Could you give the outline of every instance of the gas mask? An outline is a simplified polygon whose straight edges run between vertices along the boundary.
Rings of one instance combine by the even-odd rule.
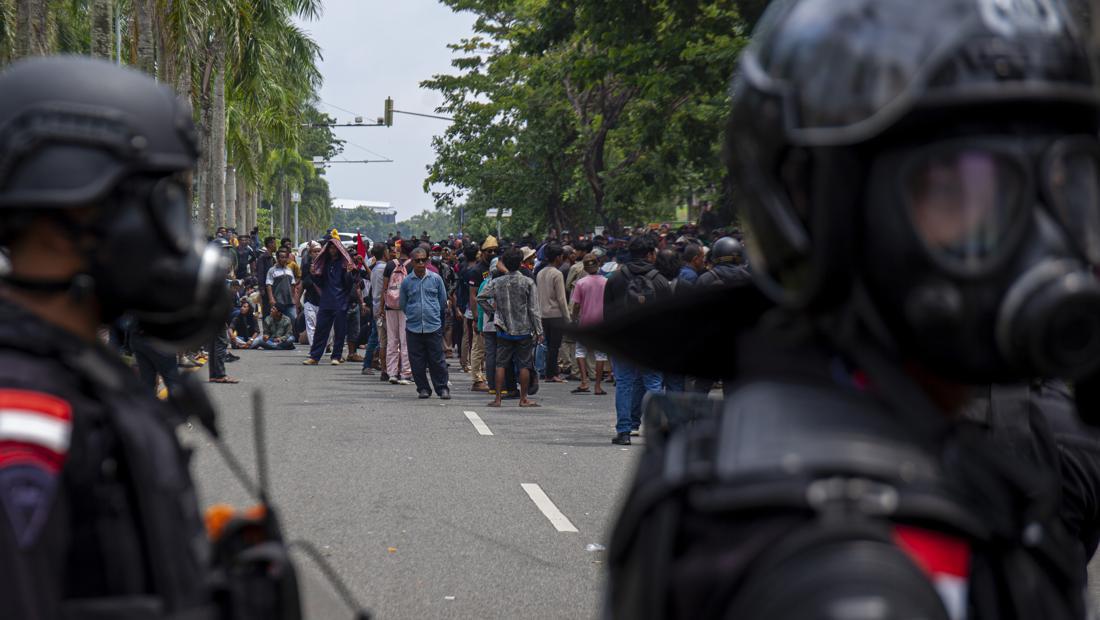
[[[91,226],[96,241],[89,254],[90,270],[94,291],[108,319],[126,312],[133,314],[148,337],[176,347],[194,346],[206,341],[223,325],[231,304],[226,285],[226,275],[231,265],[231,248],[205,244],[191,222],[188,194],[175,177],[149,178],[139,177],[122,182],[112,198],[117,202]]]
[[[929,144],[901,146],[878,153],[870,165],[864,206],[866,235],[863,261],[870,295],[906,353],[946,377],[969,382],[1004,382],[1036,377],[1082,379],[1100,370],[1100,283],[1094,270],[1100,263],[1100,141],[1092,135],[970,135]]]

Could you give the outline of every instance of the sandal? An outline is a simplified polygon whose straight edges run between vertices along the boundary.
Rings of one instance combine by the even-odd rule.
[[[221,377],[209,379],[209,383],[230,384],[237,384],[241,382],[239,380],[228,376]]]
[[[496,408],[500,408],[502,404],[497,403],[494,401],[495,402],[491,402],[486,405],[487,407]]]
[[[519,407],[524,408],[536,408],[541,406],[536,402],[532,401],[530,401],[526,402],[528,403],[521,403],[520,402]]]
[[[584,393],[587,393],[591,390],[587,387],[578,387],[570,391],[574,394]]]
[[[601,389],[601,390],[596,391],[595,390],[594,395],[606,395],[609,393],[605,391]]]

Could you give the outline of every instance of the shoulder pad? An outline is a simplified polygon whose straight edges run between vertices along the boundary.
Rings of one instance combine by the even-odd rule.
[[[954,603],[959,597],[941,596],[930,577],[898,547],[883,541],[851,539],[805,549],[762,571],[756,571],[734,600],[726,618],[767,618],[771,620],[794,620],[806,618],[827,618],[831,620],[863,620],[869,618],[922,618],[930,620],[947,620],[964,616],[949,615],[945,605]]]

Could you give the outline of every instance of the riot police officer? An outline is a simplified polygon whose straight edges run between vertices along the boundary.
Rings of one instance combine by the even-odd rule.
[[[664,350],[641,354],[627,335],[665,320],[655,308],[588,338],[612,353],[634,353],[659,370],[662,358],[680,363],[679,372],[733,377],[734,391],[723,402],[680,396],[650,401],[645,419],[648,447],[610,543],[608,610],[612,617],[1055,619],[1084,617],[1082,547],[1062,527],[1056,468],[1018,459],[981,428],[959,417],[973,385],[1055,378],[1075,381],[1078,394],[1094,392],[1100,353],[1100,183],[1100,103],[1097,68],[1061,0],[787,0],[769,6],[735,76],[727,152],[742,191],[755,286],[704,292],[735,320],[706,323],[696,296],[673,309],[682,321],[706,327],[696,342],[676,343],[688,351],[728,344],[726,356],[706,364]]]
[[[722,237],[715,242],[708,256],[713,265],[711,269],[700,276],[696,282],[696,286],[732,286],[749,283],[752,278],[751,274],[744,264],[744,256],[742,244],[732,237]]]
[[[22,60],[0,73],[0,243],[10,250],[11,269],[0,280],[0,596],[4,617],[32,620],[42,618],[214,618],[216,612],[206,584],[210,558],[184,451],[168,421],[175,418],[139,384],[133,372],[97,342],[97,327],[128,312],[148,339],[193,346],[210,338],[229,310],[223,282],[228,264],[193,231],[186,175],[193,167],[198,153],[190,111],[172,92],[144,75],[101,61],[71,57]]]

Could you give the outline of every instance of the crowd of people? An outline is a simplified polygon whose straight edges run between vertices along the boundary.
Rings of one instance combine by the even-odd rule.
[[[395,385],[414,385],[419,398],[450,399],[454,379],[448,359],[468,378],[469,390],[491,396],[490,408],[514,400],[519,407],[532,408],[541,383],[575,383],[571,395],[607,396],[613,383],[616,420],[615,444],[630,445],[630,437],[640,432],[642,399],[647,391],[710,391],[714,383],[657,373],[586,347],[571,335],[579,328],[589,327],[691,288],[747,282],[751,277],[738,231],[700,233],[694,226],[625,229],[620,236],[560,233],[554,230],[537,242],[531,234],[516,240],[488,236],[478,241],[459,233],[434,241],[427,232],[407,239],[396,233],[369,245],[361,239],[346,245],[335,231],[296,250],[290,240],[218,229],[215,240],[234,256],[229,285],[236,300],[224,330],[209,347],[209,380],[214,383],[238,383],[225,372],[225,363],[238,360],[231,349],[308,350],[302,365],[317,366],[328,355],[328,364],[361,363],[361,373]],[[185,355],[179,363],[191,365]]]

